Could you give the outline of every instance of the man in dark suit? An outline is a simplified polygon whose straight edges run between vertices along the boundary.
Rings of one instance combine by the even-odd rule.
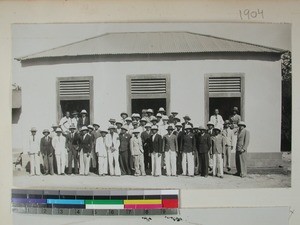
[[[124,126],[122,126],[121,129],[121,131],[119,135],[120,142],[119,151],[119,160],[121,172],[121,175],[130,175],[131,173],[131,171],[129,167],[130,148],[130,143],[131,135],[127,133],[128,129]]]
[[[192,128],[190,125],[186,125],[185,128],[185,133],[183,136],[182,145],[182,164],[183,174],[181,175],[187,175],[187,174],[192,177],[194,176],[194,154],[196,150],[196,142],[194,134],[192,132]]]
[[[83,167],[83,172],[86,177],[89,173],[90,161],[90,156],[92,148],[92,139],[90,135],[88,133],[88,128],[85,126],[84,125],[81,129],[82,135],[80,148],[83,153],[83,164],[79,166],[82,167]]]
[[[206,134],[206,129],[202,126],[199,127],[200,132],[199,135],[196,136],[196,145],[198,153],[199,159],[200,168],[199,169],[200,175],[206,177],[208,176],[209,158],[209,154],[208,156],[209,151],[211,148],[212,141],[210,136],[207,132]]]
[[[78,160],[79,156],[78,153],[80,145],[80,141],[81,137],[80,137],[79,133],[75,132],[76,128],[74,125],[75,124],[72,124],[69,129],[70,131],[71,132],[67,134],[66,139],[66,143],[68,154],[68,175],[72,174],[72,162],[74,162],[74,174],[78,174]]]
[[[86,128],[89,124],[89,119],[87,115],[88,114],[86,110],[84,109],[83,109],[80,114],[81,114],[81,116],[78,120],[78,127],[79,131],[83,126],[86,126]]]
[[[173,132],[177,137],[178,146],[177,163],[177,174],[182,174],[183,170],[182,172],[182,141],[184,133],[182,129],[182,124],[179,122],[178,121],[175,125],[176,129],[177,130]]]
[[[52,144],[52,138],[49,136],[50,132],[47,128],[43,132],[44,137],[41,138],[40,145],[40,150],[43,157],[44,167],[44,173],[45,175],[49,174],[52,175],[54,174],[53,161],[53,154],[54,150]]]
[[[144,153],[144,162],[146,173],[149,171],[151,171],[151,155],[150,151],[151,145],[151,127],[150,123],[148,123],[145,125],[145,129],[147,129],[141,133],[141,137],[143,145]]]
[[[188,125],[190,125],[193,129],[193,124],[190,122],[191,120],[190,116],[186,115],[183,117],[184,121],[182,124],[182,129],[185,133],[185,126]]]
[[[157,133],[158,131],[158,126],[155,126],[155,125],[151,127],[151,130],[153,134],[151,137],[151,152],[152,170],[152,175],[157,177],[161,175],[161,161],[162,161],[161,157],[163,152],[162,151],[162,147],[163,141],[162,136]]]

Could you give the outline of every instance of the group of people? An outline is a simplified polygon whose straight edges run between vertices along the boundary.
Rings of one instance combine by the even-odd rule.
[[[52,131],[46,129],[42,131],[43,137],[38,139],[37,128],[31,128],[28,143],[28,152],[30,159],[30,175],[40,175],[40,153],[43,159],[43,174],[53,175],[55,171],[60,175],[72,174],[88,175],[93,172],[102,176],[108,175],[113,176],[129,175],[144,176],[150,174],[154,176],[176,176],[181,175],[193,177],[196,173],[206,178],[210,173],[223,179],[224,169],[231,170],[231,152],[236,152],[236,161],[237,175],[243,177],[247,176],[246,156],[249,139],[249,131],[245,129],[246,125],[241,119],[237,107],[233,107],[233,115],[224,121],[217,108],[211,117],[206,128],[202,126],[194,126],[189,115],[183,116],[183,123],[177,112],[173,112],[167,117],[165,109],[161,107],[155,117],[152,109],[142,110],[142,115],[134,112],[130,117],[126,112],[122,112],[118,121],[114,119],[109,120],[108,128],[104,129],[97,123],[90,124],[87,111],[83,110],[79,113],[73,111],[71,119],[70,112],[66,112],[58,125],[52,125]]]

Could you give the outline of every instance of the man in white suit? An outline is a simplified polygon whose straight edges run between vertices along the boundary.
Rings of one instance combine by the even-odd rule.
[[[105,176],[108,172],[108,164],[107,153],[107,149],[105,143],[105,138],[108,132],[104,130],[101,130],[100,133],[101,136],[96,139],[96,145],[95,150],[98,157],[99,175],[101,176]]]
[[[27,149],[28,147],[28,153],[30,160],[30,174],[31,176],[36,175],[40,176],[38,175],[42,174],[40,172],[40,138],[38,138],[36,134],[37,130],[36,128],[31,128],[31,133],[28,140],[27,145],[28,143]]]
[[[121,174],[119,162],[119,147],[120,145],[119,136],[118,134],[114,132],[115,128],[115,126],[109,126],[108,131],[109,129],[109,133],[106,135],[105,142],[107,148],[109,165],[109,171],[111,176],[120,176]]]
[[[55,151],[55,153],[57,164],[57,171],[58,175],[63,175],[65,174],[66,156],[67,151],[66,148],[66,139],[62,134],[62,130],[61,128],[57,128],[56,131],[57,136],[55,136],[52,140],[52,145]]]

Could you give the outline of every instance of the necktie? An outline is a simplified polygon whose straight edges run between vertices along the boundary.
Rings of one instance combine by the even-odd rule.
[[[33,136],[33,141],[35,141],[35,136]]]
[[[73,140],[74,135],[72,132],[71,137]]]
[[[114,147],[113,138],[113,134],[111,134],[112,142],[112,147]]]

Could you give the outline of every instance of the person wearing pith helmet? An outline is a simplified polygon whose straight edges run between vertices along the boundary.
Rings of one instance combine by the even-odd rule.
[[[98,157],[98,174],[101,176],[105,176],[108,172],[107,170],[108,166],[107,151],[105,143],[105,138],[108,132],[105,130],[101,130],[99,131],[101,136],[100,137],[96,139],[96,145],[95,150],[96,154]]]
[[[214,135],[213,130],[214,126],[214,122],[213,124],[210,120],[207,124],[207,133],[211,136],[213,136]]]
[[[167,135],[166,133],[163,137],[163,150],[165,157],[166,171],[166,175],[169,176],[176,176],[177,171],[176,158],[178,150],[178,146],[177,137],[173,132],[174,128],[171,125],[167,127]]]
[[[49,137],[50,132],[48,129],[44,129],[42,133],[43,133],[44,137],[41,138],[40,145],[40,150],[43,158],[44,168],[44,175],[50,174],[51,175],[55,174],[54,173],[53,162],[53,154],[52,139],[53,138]]]
[[[237,126],[241,120],[241,116],[237,113],[239,112],[238,107],[233,107],[232,113],[233,112],[231,117],[230,118],[231,123],[235,125],[236,128]]]
[[[55,136],[52,140],[52,145],[55,151],[55,155],[57,164],[57,171],[58,175],[63,175],[65,174],[66,158],[67,149],[66,148],[66,139],[62,134],[62,130],[61,128],[57,128],[56,131],[57,136]]]
[[[172,132],[177,136],[178,147],[177,160],[177,174],[182,174],[183,170],[182,172],[182,141],[184,133],[184,131],[182,129],[182,124],[179,122],[178,121],[175,125],[176,131]]]
[[[154,127],[155,125],[156,127],[158,120],[157,122],[157,118],[156,117],[152,117],[151,121],[150,121]]]
[[[246,176],[247,176],[247,150],[249,145],[250,139],[250,133],[246,128],[246,124],[244,121],[240,121],[238,125],[239,128],[237,137],[236,156],[236,165],[237,171],[236,175],[237,175],[243,178]]]
[[[222,130],[222,127],[218,126],[216,126],[215,128],[214,126],[214,132],[215,134],[212,138],[212,144],[211,157],[213,160],[213,176],[217,176],[221,178],[223,178],[224,175],[223,170],[223,161],[225,150],[226,145],[226,141],[225,137],[221,134]]]
[[[154,113],[152,109],[148,109],[147,112],[147,117],[149,121],[150,123],[151,121],[154,116],[153,115]]]
[[[144,161],[145,169],[147,173],[151,171],[151,155],[150,151],[151,147],[151,124],[149,123],[148,122],[145,126],[145,132],[144,130],[141,134],[141,137],[143,145],[144,153]]]
[[[130,152],[130,143],[131,135],[127,133],[128,129],[124,126],[122,126],[121,129],[121,131],[119,135],[120,144],[119,151],[120,156],[119,157],[119,161],[121,173],[121,175],[129,175],[131,174],[130,165],[129,167]]]
[[[89,124],[89,120],[87,111],[84,109],[83,109],[80,114],[81,116],[78,120],[78,129],[82,128],[84,126],[88,126]]]
[[[161,113],[157,113],[156,116],[157,121],[157,125],[159,126],[163,125],[162,116],[162,114]]]
[[[92,142],[90,157],[91,159],[91,163],[90,168],[91,166],[91,172],[96,172],[97,161],[96,156],[95,149],[95,145],[96,139],[94,133],[94,126],[90,125],[88,125],[88,134],[91,136]]]
[[[127,130],[128,133],[131,132],[132,128],[133,129],[132,121],[131,117],[128,117],[125,119],[126,123],[124,126],[126,127],[128,131]]]
[[[145,126],[147,123],[147,122],[146,118],[142,117],[144,118],[141,118],[140,122],[141,134],[144,130],[145,132]]]
[[[116,124],[116,130],[117,134],[120,134],[121,133],[121,129],[123,125],[124,124],[120,121],[116,121],[115,126]]]
[[[151,128],[152,133],[151,140],[151,153],[152,171],[152,175],[156,177],[161,175],[161,169],[162,153],[162,137],[159,133],[158,135],[158,127],[155,125],[154,124]]]
[[[160,107],[158,111],[160,113],[163,115],[165,115],[166,112],[164,108],[162,107]]]
[[[119,162],[119,151],[120,141],[119,136],[118,134],[114,132],[115,128],[114,126],[109,126],[108,130],[109,132],[106,136],[105,141],[108,153],[109,168],[109,172],[111,176],[120,176],[121,174],[121,172]]]
[[[208,176],[209,160],[209,152],[211,148],[212,142],[210,135],[206,132],[206,128],[203,127],[205,126],[199,126],[200,133],[199,134],[196,138],[196,145],[198,153],[199,161],[199,166],[200,164],[199,171],[201,176],[206,177]]]
[[[233,149],[234,133],[232,129],[230,127],[230,122],[229,120],[225,120],[224,124],[224,128],[223,129],[222,134],[225,138],[226,142],[224,158],[224,167],[226,167],[229,172],[231,169],[231,152]]]
[[[129,115],[125,112],[123,112],[119,115],[121,116],[121,120],[123,124],[123,125],[127,122],[125,120],[128,116]]]
[[[30,174],[31,176],[36,175],[40,176],[38,175],[42,174],[40,172],[40,138],[37,137],[37,130],[34,126],[30,129],[30,133],[28,141],[28,153],[30,160]]]
[[[196,141],[195,136],[192,132],[192,126],[188,124],[185,127],[185,134],[183,135],[182,144],[182,167],[183,171],[182,175],[186,176],[187,175],[191,177],[195,176],[194,175],[194,155],[196,151]]]
[[[140,131],[138,129],[134,129],[133,131],[133,135],[130,141],[130,146],[131,154],[133,157],[134,164],[135,170],[135,176],[143,175],[144,176],[146,175],[145,171],[144,160],[144,151],[142,141],[139,134],[140,134]]]
[[[73,123],[69,128],[70,132],[66,135],[66,146],[68,153],[68,169],[67,173],[68,175],[72,174],[72,165],[74,162],[74,174],[78,174],[79,173],[78,168],[78,162],[80,146],[80,141],[81,137],[77,131],[76,133],[76,128]]]
[[[183,117],[184,121],[182,124],[184,132],[185,130],[185,126],[188,125],[192,127],[193,127],[193,124],[190,122],[191,120],[190,116],[186,115]]]

